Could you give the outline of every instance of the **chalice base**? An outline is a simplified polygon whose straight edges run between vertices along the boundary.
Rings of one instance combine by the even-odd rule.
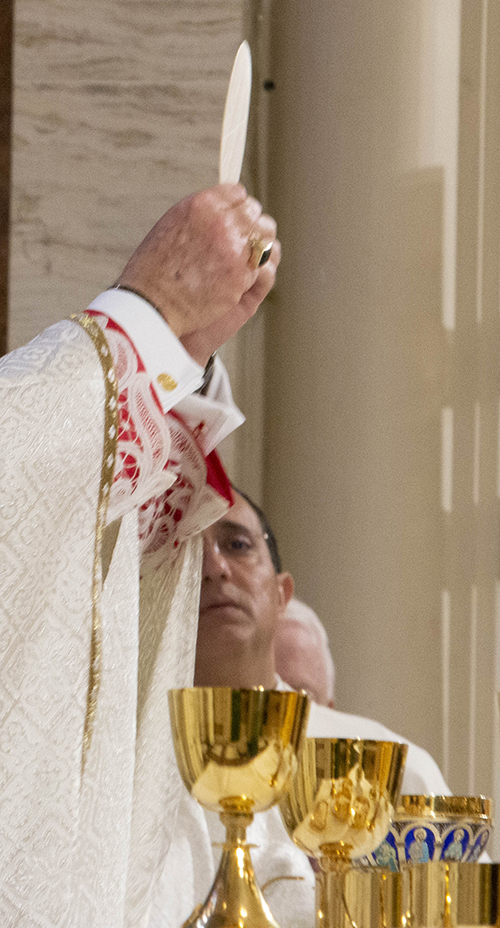
[[[249,814],[223,812],[220,817],[226,827],[226,838],[218,870],[211,888],[204,903],[198,906],[181,928],[279,928],[260,889],[256,880],[250,855],[250,847],[246,842],[246,828],[252,821],[253,815]]]

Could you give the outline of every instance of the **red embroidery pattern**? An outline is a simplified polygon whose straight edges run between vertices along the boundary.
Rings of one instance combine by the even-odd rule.
[[[141,359],[127,335],[114,321],[95,311],[91,311],[105,332],[114,361],[119,393],[119,426],[117,458],[108,511],[108,523],[118,519],[136,505],[139,512],[139,533],[143,562],[152,566],[163,558],[184,539],[199,532],[220,516],[232,499],[229,482],[218,458],[213,451],[206,462],[194,436],[180,416],[174,410],[165,415]],[[207,483],[207,463],[210,478]]]

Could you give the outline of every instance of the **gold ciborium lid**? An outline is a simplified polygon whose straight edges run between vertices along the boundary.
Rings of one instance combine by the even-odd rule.
[[[396,820],[421,818],[432,820],[464,819],[481,820],[487,821],[491,819],[492,809],[492,803],[490,799],[480,795],[476,796],[434,795],[402,795],[399,800],[395,815]]]
[[[255,878],[246,837],[246,829],[256,812],[267,810],[279,799],[297,768],[299,751],[302,746],[308,718],[309,702],[306,694],[262,689],[200,688],[170,690],[169,700],[173,737],[179,770],[186,788],[204,808],[218,811],[227,831],[220,864],[212,887],[204,904],[197,907],[182,928],[278,928]]]
[[[375,849],[387,833],[399,795],[408,745],[393,742],[347,739],[307,738],[297,771],[289,791],[280,802],[281,813],[288,832],[296,844],[310,856],[320,859],[323,869],[330,869]]]

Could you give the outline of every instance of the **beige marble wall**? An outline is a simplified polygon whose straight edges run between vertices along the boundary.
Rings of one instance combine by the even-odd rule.
[[[192,191],[217,181],[218,143],[228,76],[242,33],[242,0],[51,0],[17,0],[15,14],[13,198],[12,202],[9,334],[10,348],[26,342],[48,324],[86,306],[95,295],[111,283],[142,236],[169,205]]]

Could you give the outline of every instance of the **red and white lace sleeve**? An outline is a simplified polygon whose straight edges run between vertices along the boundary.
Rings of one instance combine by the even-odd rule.
[[[207,485],[207,463],[193,435],[180,417],[174,412],[164,413],[142,362],[127,334],[110,318],[90,310],[105,333],[113,357],[118,384],[119,408],[119,425],[117,457],[108,510],[108,524],[120,518],[132,508],[139,508],[139,533],[142,554],[153,564],[164,557],[168,549],[175,548],[182,539],[197,533],[220,516],[227,507],[231,494],[224,472],[219,480],[213,478],[213,462],[208,462],[209,480]]]
[[[170,441],[165,417],[142,362],[129,338],[119,326],[106,316],[90,311],[105,333],[113,357],[118,384],[119,410],[119,427],[117,457],[108,511],[108,523],[118,519],[133,507],[139,507],[151,497],[161,494],[173,480],[167,469]]]

